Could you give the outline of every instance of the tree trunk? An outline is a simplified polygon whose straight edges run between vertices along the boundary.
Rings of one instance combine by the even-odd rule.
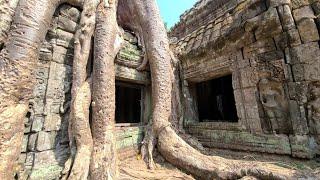
[[[34,83],[34,78],[32,78],[33,71],[35,68],[40,45],[44,39],[52,18],[54,12],[60,1],[61,0],[21,0],[17,9],[8,40],[5,45],[5,48],[1,51],[0,58],[0,124],[2,124],[0,128],[1,135],[0,142],[0,159],[1,163],[0,168],[0,179],[12,179],[14,168],[14,164],[20,153],[20,149],[22,144],[24,123],[23,124],[24,117],[28,109],[28,101],[32,98]]]
[[[118,34],[118,27],[116,18],[117,0],[110,0],[105,3],[102,0],[97,9],[97,21],[95,34],[93,74],[93,82],[92,123],[93,146],[93,150],[90,168],[90,178],[95,179],[113,179],[117,177],[118,173],[117,166],[117,162],[115,132],[115,74],[115,69],[114,60],[117,54],[120,49],[121,39]]]
[[[19,0],[0,0],[0,18],[1,16],[0,23],[0,50],[1,50],[8,36],[8,34],[13,17]]]

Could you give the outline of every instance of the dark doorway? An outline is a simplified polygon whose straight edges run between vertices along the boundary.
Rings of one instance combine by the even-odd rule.
[[[138,85],[125,83],[121,82],[116,82],[116,113],[115,115],[116,123],[140,123],[141,119],[141,97],[142,87]]]
[[[235,103],[232,84],[232,75],[228,75],[223,77],[203,82],[196,84],[197,97],[199,117],[200,122],[238,122],[238,120]]]

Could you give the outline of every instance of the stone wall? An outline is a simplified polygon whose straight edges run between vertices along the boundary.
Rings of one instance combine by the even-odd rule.
[[[69,156],[68,122],[69,114],[69,109],[71,96],[70,91],[72,84],[72,69],[74,36],[80,16],[80,11],[76,8],[66,5],[62,5],[57,10],[53,18],[51,27],[42,46],[38,63],[35,74],[37,82],[34,92],[34,98],[30,103],[30,109],[25,121],[25,131],[24,140],[19,161],[20,167],[19,179],[55,179],[59,177],[65,162]],[[123,81],[127,81],[144,85],[147,90],[150,83],[150,76],[147,71],[141,72],[136,71],[135,67],[139,65],[142,61],[142,54],[141,49],[138,45],[136,37],[130,33],[125,32],[125,46],[121,51],[117,57],[116,64],[116,78]],[[143,126],[135,127],[118,127],[116,132],[117,136],[117,145],[119,150],[131,148],[136,150],[143,137]],[[148,111],[144,115],[148,117]]]
[[[199,9],[194,8],[186,15],[181,17],[181,22],[170,32],[171,38],[176,37],[177,41],[172,45],[182,62],[184,83],[183,85],[184,105],[191,108],[194,112],[186,111],[185,116],[185,123],[189,132],[197,136],[206,146],[244,150],[250,150],[291,155],[295,157],[312,158],[317,153],[317,144],[320,144],[319,133],[320,116],[319,111],[320,93],[319,84],[320,80],[319,19],[319,8],[320,2],[316,0],[230,0],[220,4],[218,9],[214,9],[209,5],[216,0],[211,0]],[[233,77],[233,86],[239,122],[235,124],[225,123],[221,126],[198,123],[196,99],[194,95],[194,84],[200,82],[220,77],[231,73]],[[239,132],[243,138],[229,144],[228,139],[239,136]],[[204,8],[213,15],[207,16],[209,20],[202,17]],[[274,152],[272,146],[278,146],[282,151]],[[187,22],[199,22],[196,26],[191,27]],[[287,148],[280,148],[284,144],[288,144]],[[254,139],[248,143],[248,138]],[[269,144],[265,148],[263,143]],[[181,33],[181,29],[187,29]]]

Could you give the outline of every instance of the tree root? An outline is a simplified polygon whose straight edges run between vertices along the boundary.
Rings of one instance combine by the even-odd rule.
[[[71,92],[72,98],[70,106],[70,113],[68,133],[69,133],[71,155],[69,159],[65,164],[65,168],[63,172],[63,179],[86,179],[88,176],[90,162],[92,149],[92,139],[89,121],[89,108],[91,101],[90,80],[86,81],[88,76],[87,69],[88,62],[91,46],[91,41],[95,26],[95,20],[96,10],[98,3],[96,0],[81,0],[83,9],[81,14],[80,23],[75,34],[74,50],[73,71],[72,88]],[[66,0],[70,3],[80,3],[80,1],[74,0]]]
[[[150,122],[147,127],[145,131],[146,132],[144,138],[143,143],[142,141],[141,151],[140,151],[142,158],[146,163],[149,169],[153,170],[155,168],[155,164],[153,158],[153,153],[155,146],[157,142],[153,131],[151,119]]]
[[[73,131],[72,134],[75,141],[76,150],[75,155],[70,157],[68,161],[66,162],[65,167],[63,174],[64,174],[62,179],[83,179],[83,180],[87,179],[89,172],[89,168],[92,150],[93,145],[91,131],[89,121],[89,109],[91,102],[91,90],[90,86],[92,81],[89,78],[79,89],[74,99],[72,110],[74,113],[72,128]]]
[[[0,125],[1,123],[0,131],[0,135],[1,139],[0,144],[0,163],[1,161],[0,170],[0,179],[12,179],[14,173],[15,165],[16,160],[20,153],[20,146],[16,146],[22,144],[24,128],[24,124],[22,123],[28,110],[28,105],[24,104],[19,104],[17,105],[12,105],[6,108],[0,115]]]
[[[202,154],[183,141],[174,131],[171,127],[166,127],[160,132],[158,142],[158,149],[165,159],[174,165],[202,179],[238,179],[247,176],[251,176],[260,179],[264,179],[268,180],[273,179],[282,180],[287,179],[310,178],[316,178],[313,176],[308,176],[304,175],[297,171],[281,167],[271,164],[259,162],[255,162],[235,160],[230,160],[215,156],[207,156]]]

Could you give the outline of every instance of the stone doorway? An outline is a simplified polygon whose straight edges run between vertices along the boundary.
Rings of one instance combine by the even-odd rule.
[[[115,119],[117,124],[136,124],[140,123],[142,118],[141,113],[143,108],[142,97],[142,93],[143,87],[139,85],[120,81],[116,81],[116,110]]]
[[[201,82],[196,84],[196,91],[199,119],[200,122],[238,122],[237,112],[236,108],[235,101],[232,84],[232,75],[229,75],[203,82]]]

